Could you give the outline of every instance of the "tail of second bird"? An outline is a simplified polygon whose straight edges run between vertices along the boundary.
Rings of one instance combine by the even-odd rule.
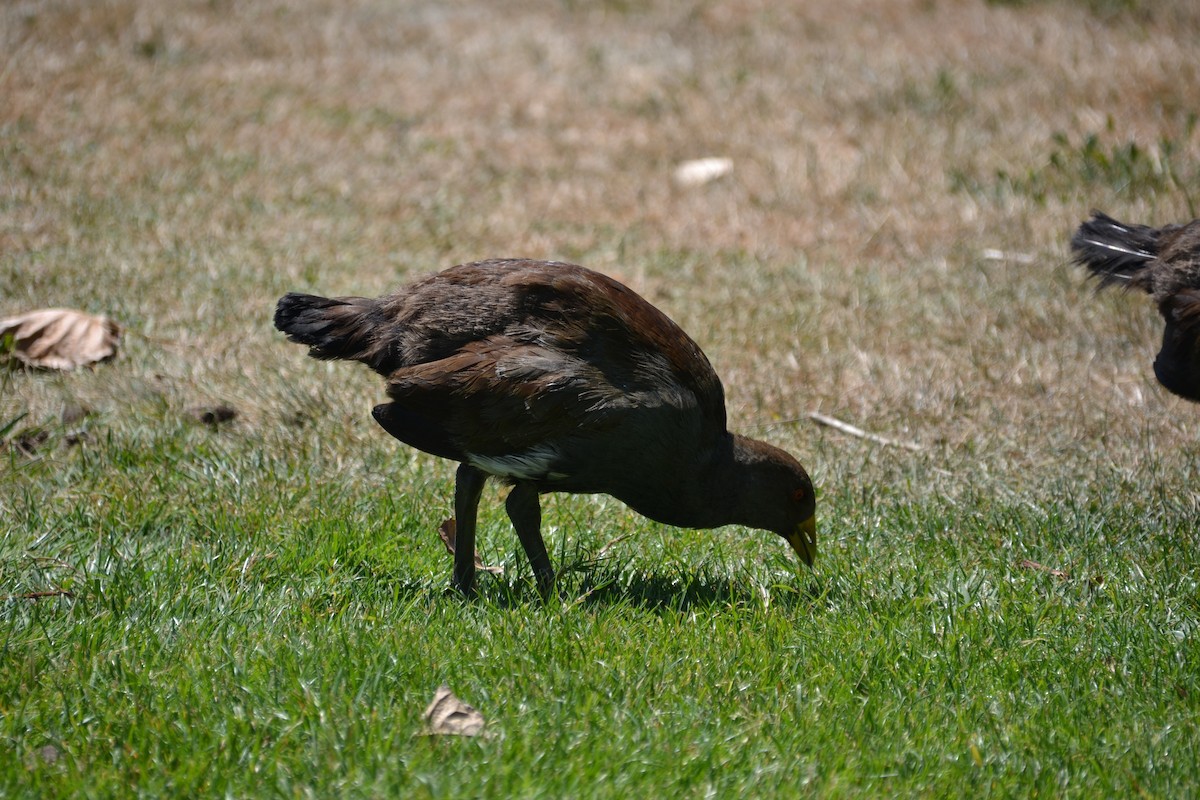
[[[1098,211],[1093,211],[1093,218],[1083,223],[1073,237],[1071,243],[1075,262],[1086,267],[1101,280],[1101,287],[1113,284],[1129,285],[1132,281],[1135,286],[1137,273],[1158,256],[1160,230],[1144,225],[1130,225],[1119,222]]]
[[[286,334],[290,341],[309,346],[309,356],[326,360],[356,360],[377,368],[386,348],[378,335],[382,321],[378,316],[379,306],[376,300],[358,297],[327,298],[308,294],[290,293],[279,299],[274,318],[275,327]]]

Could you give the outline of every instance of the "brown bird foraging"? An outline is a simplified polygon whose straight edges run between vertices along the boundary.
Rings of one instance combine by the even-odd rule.
[[[383,375],[391,402],[374,407],[373,417],[392,436],[420,450],[458,462],[454,503],[458,530],[452,583],[466,594],[473,590],[477,506],[488,475],[512,484],[505,507],[543,593],[555,578],[540,531],[540,493],[608,493],[650,519],[683,528],[713,528],[735,523],[780,534],[810,566],[816,553],[814,487],[801,464],[777,447],[727,431],[722,383],[698,345],[663,313],[616,280],[575,265],[527,260],[492,260],[452,267],[380,298],[328,298],[292,293],[279,299],[274,325],[317,358],[357,360]]]
[[[1102,287],[1114,284],[1144,291],[1153,297],[1165,322],[1163,343],[1154,363],[1154,371],[1160,383],[1171,392],[1194,401],[1200,401],[1200,220],[1159,228],[1121,223],[1095,210],[1092,218],[1081,225],[1071,242],[1075,262],[1086,267],[1100,279]]]

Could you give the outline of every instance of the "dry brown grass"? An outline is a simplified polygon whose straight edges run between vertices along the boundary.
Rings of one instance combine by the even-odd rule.
[[[1114,294],[1097,297],[1066,259],[1069,233],[1094,205],[1118,216],[1159,223],[1186,218],[1199,190],[1200,11],[1188,0],[1105,16],[1068,0],[1012,6],[962,0],[662,3],[125,2],[5,3],[0,11],[0,313],[63,304],[116,315],[130,330],[122,360],[89,374],[15,378],[4,407],[48,419],[71,394],[119,419],[207,399],[228,399],[263,433],[276,428],[283,409],[313,401],[352,417],[351,440],[378,436],[363,413],[378,390],[370,375],[308,362],[270,328],[274,299],[287,288],[375,295],[418,273],[485,256],[523,255],[577,261],[625,279],[675,317],[704,345],[725,378],[735,427],[759,427],[798,452],[824,484],[920,474],[932,491],[1080,479],[1098,470],[1195,469],[1200,411],[1157,388],[1150,370],[1159,327],[1148,301]],[[923,455],[882,451],[794,419],[814,408],[930,447]],[[1105,155],[1136,143],[1141,179],[1125,186],[1117,173],[1086,176],[1072,164],[1090,134]],[[668,178],[678,160],[711,154],[735,159],[733,176],[697,189],[679,189]],[[1031,256],[1033,261],[984,259],[987,248]]]

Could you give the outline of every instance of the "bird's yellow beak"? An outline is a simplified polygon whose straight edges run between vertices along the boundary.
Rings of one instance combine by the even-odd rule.
[[[791,534],[785,537],[789,543],[804,563],[811,567],[814,561],[816,553],[816,523],[814,515],[796,526]]]

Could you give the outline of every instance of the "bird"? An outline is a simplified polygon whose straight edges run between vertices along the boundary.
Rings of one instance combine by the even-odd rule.
[[[512,486],[504,505],[543,596],[553,590],[555,575],[542,537],[540,495],[555,492],[611,495],[646,518],[678,528],[711,529],[734,524],[779,534],[810,567],[816,554],[815,486],[802,464],[781,448],[728,431],[723,385],[700,346],[663,312],[617,280],[578,265],[526,259],[492,259],[454,266],[423,277],[382,298],[326,297],[292,292],[277,301],[274,326],[316,359],[361,361],[383,377],[389,402],[374,406],[372,416],[388,434],[416,449],[457,463],[453,503],[457,532],[451,585],[469,597],[474,591],[477,510],[486,481],[492,477]]]
[[[1170,224],[1160,228],[1120,222],[1099,211],[1092,211],[1092,218],[1082,223],[1071,240],[1074,262],[1087,268],[1099,279],[1101,288],[1118,283],[1128,289],[1139,289],[1152,296],[1165,322],[1162,346],[1154,362],[1154,372],[1159,382],[1172,393],[1192,401],[1200,402],[1200,218],[1184,224]]]

